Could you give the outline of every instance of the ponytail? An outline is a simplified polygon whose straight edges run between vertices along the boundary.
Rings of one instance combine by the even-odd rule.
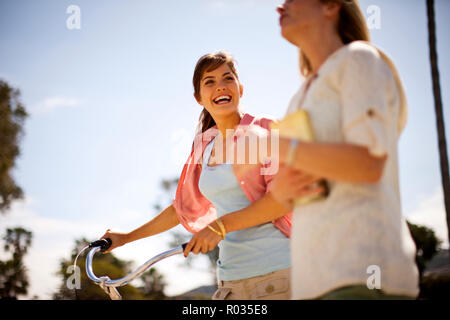
[[[197,129],[197,133],[203,133],[210,128],[216,125],[215,121],[211,115],[206,109],[204,107],[199,117],[199,121]]]

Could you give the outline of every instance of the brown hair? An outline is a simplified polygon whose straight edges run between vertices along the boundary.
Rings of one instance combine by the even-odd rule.
[[[358,0],[319,0],[320,2],[325,3],[332,1],[337,2],[341,4],[337,26],[338,33],[343,43],[346,44],[357,40],[370,41],[370,34],[363,14],[360,7]],[[309,60],[304,53],[300,50],[300,72],[305,77],[309,76],[312,71],[312,67]]]
[[[227,64],[235,76],[238,78],[237,70],[236,70],[234,58],[228,53],[224,51],[220,51],[216,53],[204,54],[198,61],[195,68],[193,77],[194,95],[199,102],[200,98],[200,84],[204,73],[213,71],[218,68],[225,63]],[[204,107],[199,118],[199,122],[197,131],[202,133],[216,124],[213,118],[207,110]]]

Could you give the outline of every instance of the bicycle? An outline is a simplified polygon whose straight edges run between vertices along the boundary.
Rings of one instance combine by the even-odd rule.
[[[127,284],[131,281],[140,276],[154,264],[168,257],[183,253],[187,243],[181,245],[172,249],[163,252],[151,258],[135,270],[127,275],[119,279],[112,280],[107,276],[98,277],[94,274],[92,265],[93,257],[98,251],[105,252],[110,247],[112,243],[111,239],[108,238],[95,241],[89,244],[88,248],[91,248],[86,258],[86,271],[87,275],[91,280],[102,288],[109,296],[113,300],[121,300],[122,298],[120,294],[116,288]]]

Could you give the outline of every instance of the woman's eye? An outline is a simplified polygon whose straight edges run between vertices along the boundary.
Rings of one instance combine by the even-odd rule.
[[[209,80],[204,83],[206,85],[214,83],[213,82],[213,80]]]
[[[233,80],[235,79],[231,76],[227,77],[226,76],[226,80]]]

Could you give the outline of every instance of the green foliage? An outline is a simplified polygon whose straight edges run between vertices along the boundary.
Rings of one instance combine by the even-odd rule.
[[[19,142],[23,134],[23,126],[25,118],[28,116],[24,107],[19,100],[20,94],[19,90],[12,88],[4,81],[0,79],[0,213],[5,213],[10,207],[12,200],[23,198],[23,192],[21,188],[17,186],[11,174],[12,169],[14,168],[16,159],[20,155]]]
[[[26,295],[29,284],[26,267],[24,266],[23,259],[32,243],[32,234],[31,232],[19,227],[20,228],[8,229],[3,239],[5,241],[4,248],[5,252],[11,254],[11,258],[4,261],[0,261],[0,298],[5,299],[17,299],[18,295]]]
[[[69,267],[73,265],[75,258],[79,251],[90,243],[84,238],[80,240],[77,240],[70,259],[62,259],[60,263],[60,268],[57,273],[61,278],[61,283],[58,290],[53,294],[53,298],[57,300],[70,300],[74,299],[87,300],[110,300],[109,296],[97,285],[88,278],[85,271],[85,259],[87,250],[80,255],[77,261],[77,265],[80,269],[80,289],[75,291],[75,289],[69,289],[67,282],[72,283],[73,276],[73,272],[69,272]],[[140,277],[146,281],[143,287],[138,288],[130,284],[117,289],[124,300],[159,299],[165,299],[163,292],[165,285],[161,277],[155,269],[151,270]],[[121,278],[132,271],[132,262],[119,259],[111,253],[104,254],[98,253],[94,256],[93,267],[93,271],[98,277],[106,275],[112,279]],[[155,285],[150,281],[156,281]]]
[[[424,276],[424,272],[427,266],[435,255],[439,252],[441,241],[436,236],[433,230],[424,226],[416,225],[409,222],[408,223],[409,228],[417,249],[416,258],[416,263],[419,270],[420,282],[420,290],[419,299],[450,299],[450,274],[430,274]]]
[[[164,292],[164,288],[166,284],[161,274],[159,274],[155,268],[150,268],[147,272],[142,275],[141,278],[144,284],[141,288],[140,286],[139,289],[146,298],[146,299],[157,300],[161,300],[166,298]]]
[[[414,241],[417,249],[416,256],[416,263],[419,270],[419,274],[421,279],[425,269],[426,263],[429,262],[438,251],[440,246],[441,242],[436,236],[433,230],[424,226],[414,224],[407,222],[410,231]]]

